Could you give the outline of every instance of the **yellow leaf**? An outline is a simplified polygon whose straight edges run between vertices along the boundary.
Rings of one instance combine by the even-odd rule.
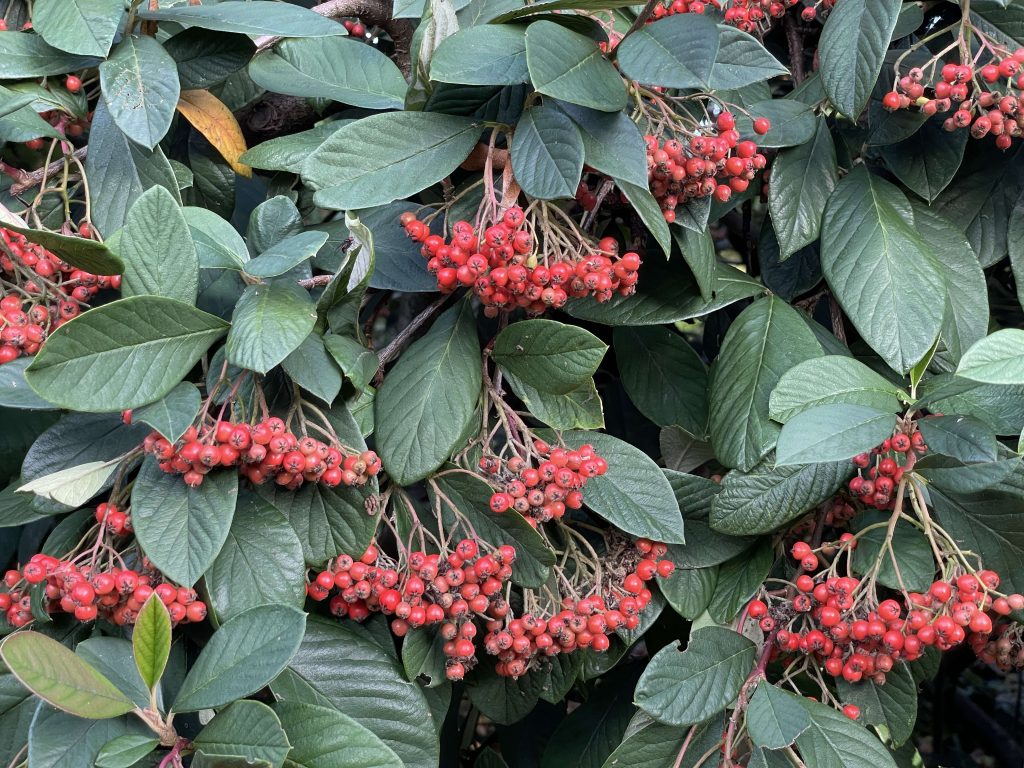
[[[238,162],[239,157],[246,151],[247,147],[239,126],[231,111],[215,96],[206,90],[190,90],[181,92],[177,109],[220,153],[236,173],[247,178],[252,176],[251,167]]]

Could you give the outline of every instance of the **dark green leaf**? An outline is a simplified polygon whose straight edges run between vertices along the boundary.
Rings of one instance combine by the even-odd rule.
[[[306,616],[299,609],[283,605],[266,605],[244,611],[221,626],[211,637],[183,682],[172,708],[179,713],[218,707],[259,690],[273,680],[294,656],[303,638]]]
[[[1005,481],[1020,468],[1022,460],[1020,456],[1012,454],[1008,459],[967,464],[946,456],[936,454],[922,457],[914,467],[915,473],[924,478],[931,484],[945,491],[966,494],[982,491]]]
[[[579,184],[584,158],[584,147],[581,135],[572,120],[553,105],[532,106],[524,112],[517,126],[511,148],[512,164],[516,179],[528,195],[541,199],[573,198]]]
[[[547,677],[542,670],[532,670],[517,679],[497,675],[492,665],[485,665],[476,675],[471,684],[467,686],[467,693],[472,703],[486,716],[498,724],[508,725],[523,719],[535,707],[547,683]]]
[[[819,237],[822,217],[828,198],[838,181],[835,147],[825,118],[818,118],[814,135],[809,141],[780,152],[773,163],[769,184],[769,206],[782,261]]]
[[[79,237],[66,236],[58,233],[15,226],[5,222],[5,228],[20,232],[30,241],[38,244],[51,251],[65,261],[83,270],[100,275],[115,275],[124,273],[124,265],[118,256],[110,251],[106,245]]]
[[[241,496],[226,539],[219,553],[205,574],[205,582],[212,606],[222,622],[252,607],[273,603],[301,606],[305,595],[305,572],[302,546],[296,534],[286,519],[263,499],[250,493]]]
[[[996,460],[998,443],[995,435],[988,426],[979,420],[968,416],[954,416],[933,416],[919,421],[918,426],[928,446],[929,453],[942,454],[957,459],[963,463],[990,462]]]
[[[147,36],[134,37],[128,34],[115,48],[111,56],[99,67],[103,97],[115,123],[129,138],[151,151],[168,131],[180,93],[180,87],[174,62],[155,38]]]
[[[332,403],[339,393],[342,385],[342,373],[325,346],[325,339],[313,331],[282,363],[285,372],[301,387],[327,403]],[[367,350],[369,356],[373,358],[373,372],[376,372],[376,356]],[[352,378],[357,387],[367,382]]]
[[[323,143],[329,137],[339,129],[352,122],[351,120],[337,120],[321,124],[309,130],[273,138],[247,150],[238,160],[255,168],[286,171],[292,173],[299,174],[306,157]]]
[[[328,239],[327,233],[316,231],[306,231],[285,238],[276,243],[256,257],[245,264],[244,271],[249,275],[266,278],[275,277],[283,274],[315,256]]]
[[[476,85],[509,85],[528,82],[529,78],[526,61],[526,47],[525,32],[520,26],[484,25],[464,29],[445,39],[433,54],[430,63],[430,78],[435,81]]]
[[[42,37],[17,31],[0,32],[0,78],[7,79],[34,78],[62,74],[95,66],[97,59],[63,52],[47,44]]]
[[[680,472],[689,472],[697,468],[714,458],[714,454],[710,444],[703,439],[695,436],[676,426],[671,426],[662,429],[659,435],[659,442],[662,453],[662,459],[668,469]]]
[[[806,764],[821,768],[896,768],[890,753],[872,733],[829,706],[807,699],[800,699],[811,717],[811,724],[797,739],[797,745]]]
[[[901,398],[908,399],[907,395],[898,387],[854,358],[837,355],[829,355],[824,357],[808,360],[793,367],[783,375],[772,392],[769,403],[769,413],[774,420],[785,423],[802,411],[829,404],[841,404],[861,406],[895,413],[899,408]]]
[[[130,711],[135,707],[134,703],[93,667],[56,640],[35,631],[25,631],[8,636],[0,646],[0,655],[7,667],[25,687],[50,704],[78,717],[90,719],[103,719],[116,717]]]
[[[169,441],[176,442],[192,424],[200,410],[202,401],[201,394],[196,386],[188,382],[181,382],[164,397],[155,402],[137,409],[133,413],[133,419],[144,422],[158,431]]]
[[[438,764],[438,738],[434,717],[418,684],[406,681],[400,663],[366,634],[334,621],[316,618],[309,621],[304,639],[289,667],[273,684],[273,692],[284,701],[330,706],[342,711],[374,734],[397,754],[409,768],[435,768]],[[279,710],[286,730],[296,744],[306,741],[293,731],[283,710]],[[334,768],[334,762],[326,762],[323,768]]]
[[[227,0],[212,5],[180,6],[153,11],[141,9],[139,15],[143,18],[175,22],[187,27],[198,27],[223,32],[232,32],[254,35],[278,35],[288,37],[315,37],[345,35],[345,29],[341,24],[298,6],[263,0]]]
[[[526,57],[530,77],[536,90],[543,94],[571,103],[607,112],[618,112],[627,105],[627,94],[625,86],[615,67],[603,56],[596,43],[588,37],[572,31],[552,21],[542,20],[531,23],[526,32]]]
[[[765,49],[763,45],[752,36],[729,25],[719,25],[719,46],[709,80],[710,90],[718,90],[737,89],[781,75],[788,74],[789,70]]]
[[[752,540],[747,537],[721,534],[710,529],[708,519],[714,499],[722,489],[722,485],[707,478],[669,470],[664,471],[671,484],[682,513],[686,529],[686,544],[669,546],[670,558],[678,569],[695,569],[704,568],[722,563],[741,553],[750,546]]]
[[[817,406],[801,411],[788,420],[778,437],[776,460],[776,466],[811,464],[833,462],[851,458],[876,446],[891,435],[896,421],[896,414],[861,405],[838,403]]]
[[[146,191],[132,204],[117,242],[117,254],[124,260],[124,276],[122,290],[124,296],[158,295],[194,305],[198,289],[199,262],[189,229],[178,203],[165,188],[157,186]]]
[[[917,717],[918,704],[917,685],[907,663],[899,663],[888,673],[885,685],[877,685],[869,679],[853,685],[841,678],[836,682],[842,702],[856,704],[860,709],[860,720],[868,724],[886,726],[895,745],[899,746],[906,742],[912,734]]]
[[[316,320],[315,306],[307,291],[291,280],[283,279],[274,282],[249,286],[236,305],[226,346],[229,361],[237,366],[264,373],[280,363],[301,344],[313,328]]]
[[[135,717],[128,718],[124,717],[99,720],[82,719],[40,704],[36,711],[29,733],[27,760],[35,768],[85,768],[94,766],[101,749],[113,739],[127,734],[151,736],[152,732]]]
[[[564,102],[558,102],[558,107],[570,117],[578,129],[583,142],[586,165],[618,179],[642,187],[647,185],[646,146],[637,125],[622,112],[608,113]]]
[[[671,253],[671,238],[668,225],[664,217],[664,212],[657,201],[650,192],[646,185],[636,186],[624,180],[618,180],[618,187],[639,215],[643,222],[666,255]]]
[[[403,106],[407,85],[398,67],[386,56],[372,46],[346,37],[319,37],[315,38],[284,40],[272,49],[258,54],[249,64],[248,73],[257,84],[273,92],[310,98],[324,98],[368,109],[399,109]]]
[[[25,372],[29,385],[45,399],[63,407],[87,411],[116,411],[148,404],[164,396],[180,381],[212,343],[224,334],[227,324],[215,317],[176,300],[152,296],[141,296],[120,300],[89,311],[57,329]]]
[[[619,67],[626,76],[644,84],[683,89],[708,89],[719,48],[719,33],[717,25],[709,18],[701,14],[676,14],[640,27],[621,41],[616,50]]]
[[[403,763],[396,753],[369,729],[348,715],[332,708],[291,701],[276,702],[275,709],[290,740],[294,742],[286,763],[289,768],[401,768]]]
[[[151,753],[160,744],[159,739],[138,734],[128,734],[114,738],[105,744],[97,756],[95,765],[99,768],[130,768]]]
[[[702,360],[680,335],[662,327],[621,327],[614,330],[613,341],[624,388],[641,413],[660,426],[679,425],[693,434],[703,435],[707,427],[707,373]]]
[[[506,373],[506,380],[512,390],[523,402],[532,415],[552,428],[560,430],[571,429],[599,429],[604,427],[603,404],[592,379],[579,388],[563,395],[557,395],[537,390],[511,374]]]
[[[264,760],[275,766],[280,766],[289,754],[291,745],[278,717],[266,704],[249,700],[239,700],[222,710],[207,724],[193,741],[193,747],[199,752],[209,757],[222,756],[241,756],[251,761]]]
[[[367,513],[367,492],[351,487],[328,488],[318,483],[307,483],[295,492],[275,486],[260,486],[260,492],[290,523],[301,543],[305,561],[310,564],[319,564],[342,553],[362,553],[371,541],[377,525],[377,518]]]
[[[635,712],[630,692],[635,682],[638,669],[637,665],[621,667],[600,679],[595,689],[581,706],[571,712],[557,727],[551,737],[541,759],[540,768],[600,768],[622,739],[631,718]]]
[[[696,768],[701,756],[716,748],[721,741],[724,725],[723,717],[714,718],[705,723],[692,726],[693,736],[686,742],[690,731],[654,721],[641,711],[631,723],[625,739],[605,761],[603,768],[663,768],[674,765],[685,743],[689,743],[678,768]]]
[[[123,0],[38,0],[33,4],[32,13],[33,28],[47,43],[63,51],[88,56],[106,57],[117,31],[124,8]]]
[[[900,142],[882,147],[881,154],[890,170],[909,189],[929,203],[933,202],[952,180],[960,166],[969,136],[967,131],[950,132],[943,129],[941,120],[928,120],[914,136]]]
[[[769,459],[747,473],[735,470],[726,475],[722,484],[722,490],[713,501],[710,522],[713,529],[734,535],[745,535],[770,532],[795,519],[834,494],[852,474],[852,465],[847,461],[824,464],[774,467]]]
[[[763,678],[751,698],[746,714],[746,726],[751,739],[755,745],[768,749],[780,749],[792,744],[798,736],[810,726],[810,716],[798,697],[771,684]]]
[[[479,397],[481,381],[481,359],[472,307],[469,302],[461,301],[436,320],[428,334],[410,346],[387,376],[377,395],[375,407],[378,449],[387,472],[398,484],[407,485],[428,475],[444,463],[458,446],[463,444],[465,432],[471,424]]]
[[[796,99],[770,99],[753,104],[749,108],[751,118],[740,115],[736,119],[737,129],[743,138],[754,139],[761,148],[789,147],[798,145],[812,140],[817,129],[818,122],[815,117],[814,108]],[[770,129],[765,135],[758,135],[753,129],[752,118],[764,117],[770,120]]]
[[[677,322],[702,316],[741,300],[764,292],[764,286],[733,267],[722,263],[717,264],[718,275],[716,282],[718,289],[715,299],[710,302],[704,301],[692,276],[675,262],[664,262],[659,259],[651,259],[643,267],[644,273],[637,285],[637,292],[631,297],[614,296],[606,303],[598,304],[592,300],[570,300],[566,310],[574,317],[610,325],[657,325]]]
[[[671,644],[660,651],[651,659],[636,688],[635,699],[638,706],[660,722],[677,726],[689,725],[701,722],[723,710],[734,700],[754,664],[755,647],[751,641],[731,629],[709,626],[692,632],[687,648],[680,654],[677,645]]]
[[[589,479],[587,486],[586,505],[592,510],[626,532],[669,543],[684,543],[683,521],[672,488],[662,472],[650,458],[633,446],[608,434],[572,431],[561,435],[567,445],[574,448],[586,443],[593,445],[596,453],[606,459],[608,466],[607,474]]]
[[[747,551],[718,566],[714,592],[706,609],[713,620],[721,624],[729,624],[758,591],[769,574],[775,561],[775,553],[771,541],[762,539]]]
[[[709,426],[716,455],[726,466],[749,470],[773,449],[779,433],[779,426],[769,420],[769,398],[781,375],[798,363],[820,355],[821,347],[799,313],[777,298],[764,298],[751,305],[738,316],[725,335],[719,357],[712,369],[710,379]]]
[[[830,100],[840,112],[852,120],[856,119],[866,104],[877,79],[902,5],[901,0],[853,0],[834,9],[827,18],[819,44],[819,53],[822,82]]]
[[[176,179],[167,159],[158,146],[151,153],[129,140],[113,121],[104,100],[100,99],[96,107],[90,131],[89,153],[85,162],[92,196],[92,220],[102,234],[108,236],[124,225],[126,215],[132,204],[145,190],[157,185],[164,186],[174,195],[178,193]]]
[[[229,469],[208,474],[200,486],[193,488],[186,485],[180,476],[162,472],[154,459],[144,462],[132,491],[132,516],[137,538],[145,553],[167,577],[185,586],[193,586],[210,566],[223,545],[230,527],[237,496],[238,478],[235,471]]]
[[[410,196],[449,175],[468,155],[476,143],[483,126],[470,118],[419,112],[401,112],[371,116],[345,125],[309,155],[303,167],[302,177],[318,191],[314,199],[323,207],[342,209],[372,207]]]
[[[942,326],[946,291],[941,277],[932,263],[932,249],[915,228],[913,212],[902,192],[893,185],[871,174],[861,165],[840,182],[829,199],[823,222],[821,258],[826,279],[850,320],[865,339],[894,370],[904,374],[929,351]],[[900,310],[909,303],[919,308],[913,314],[903,315]],[[896,316],[903,318],[898,324],[890,321]]]
[[[247,65],[256,49],[252,41],[246,35],[216,33],[197,27],[176,34],[164,43],[165,50],[175,61],[182,90],[205,89],[220,84]]]
[[[593,376],[608,347],[591,333],[578,327],[544,319],[534,319],[511,324],[497,336],[491,355],[501,368],[533,387],[556,394],[566,394],[580,387]]]

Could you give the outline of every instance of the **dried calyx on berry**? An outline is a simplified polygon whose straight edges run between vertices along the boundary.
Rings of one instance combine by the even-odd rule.
[[[583,489],[588,479],[605,474],[608,463],[595,452],[592,445],[582,445],[576,451],[551,446],[539,439],[534,441],[535,454],[528,457],[513,456],[506,460],[493,456],[483,456],[479,462],[479,467],[490,484],[497,489],[490,499],[490,510],[499,514],[511,509],[521,514],[535,527],[540,523],[561,519],[568,509],[580,509],[583,505]],[[537,466],[530,466],[533,458],[537,459]]]
[[[268,417],[254,424],[221,420],[190,427],[179,442],[173,444],[155,431],[145,438],[144,452],[155,455],[163,472],[182,475],[186,484],[194,487],[201,484],[205,475],[217,467],[238,467],[239,472],[256,485],[271,481],[293,490],[306,482],[321,483],[327,487],[362,485],[380,472],[382,466],[376,452],[346,448],[338,439],[330,444],[309,436],[300,437],[288,430],[285,421],[276,417]]]
[[[475,227],[467,221],[454,222],[449,240],[431,233],[428,223],[410,212],[402,215],[400,222],[412,240],[422,243],[421,253],[427,260],[428,270],[436,276],[439,290],[448,293],[460,287],[471,287],[492,317],[500,310],[524,309],[538,315],[551,307],[560,308],[571,298],[594,296],[598,302],[608,301],[615,293],[626,297],[634,292],[640,260],[639,255],[630,251],[618,257],[618,244],[614,238],[604,238],[595,246],[582,237],[575,237],[576,249],[570,249],[550,235],[553,225],[531,220],[536,209],[513,206],[504,211],[499,220],[487,226],[482,223]],[[537,232],[544,241],[538,243]]]

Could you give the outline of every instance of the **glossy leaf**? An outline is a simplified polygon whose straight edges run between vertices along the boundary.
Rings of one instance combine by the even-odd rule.
[[[529,78],[526,61],[526,41],[524,29],[515,26],[485,24],[464,29],[445,39],[431,57],[430,77],[435,81],[476,85],[509,85],[528,82]]]
[[[997,331],[973,344],[964,354],[956,371],[957,375],[977,382],[1002,385],[1024,385],[1024,330],[1008,328]]]
[[[237,497],[238,481],[237,472],[230,470],[217,471],[206,476],[202,484],[195,488],[187,487],[180,476],[164,473],[153,459],[144,462],[132,491],[132,515],[136,536],[145,553],[167,577],[184,586],[193,586],[211,565],[222,547],[230,527]]]
[[[232,32],[254,35],[279,35],[289,37],[314,37],[344,35],[346,31],[341,24],[298,6],[278,3],[271,0],[226,0],[213,5],[178,6],[154,11],[141,9],[139,15],[143,18],[176,22],[187,27],[199,27],[221,32]]]
[[[29,385],[46,400],[63,407],[87,411],[117,411],[149,404],[167,395],[212,344],[225,333],[227,326],[222,320],[174,299],[151,296],[140,296],[120,300],[91,310],[56,330],[24,374]],[[108,375],[113,370],[119,371],[117,376]]]
[[[302,169],[303,178],[318,190],[314,199],[323,207],[341,209],[370,207],[387,203],[416,193],[447,176],[469,155],[482,131],[482,124],[469,118],[421,112],[403,112],[370,116],[345,125],[309,155]]]
[[[626,532],[668,543],[682,543],[684,539],[683,521],[671,487],[664,475],[654,462],[637,448],[608,434],[584,432],[566,432],[561,436],[568,446],[575,447],[587,443],[593,445],[596,453],[606,459],[608,466],[607,472],[588,481],[585,502],[590,509]]]
[[[498,365],[535,388],[556,394],[566,394],[584,384],[595,372],[608,347],[596,337],[582,328],[543,319],[533,319],[512,324],[498,335],[491,354]]]
[[[33,6],[32,18],[34,30],[49,44],[63,51],[89,56],[106,57],[117,31],[124,7],[122,0],[38,0]]]
[[[274,710],[260,702],[249,700],[238,700],[219,712],[200,732],[193,741],[193,747],[197,752],[209,757],[239,756],[251,761],[264,760],[274,766],[281,766],[291,750],[291,745],[282,724]]]
[[[709,425],[716,456],[727,466],[749,471],[774,447],[780,428],[769,419],[769,398],[779,379],[786,371],[801,362],[820,355],[821,348],[806,324],[796,311],[777,298],[765,298],[756,302],[743,311],[730,327],[722,343],[722,350],[710,375]]]
[[[896,421],[895,414],[866,406],[834,403],[814,407],[802,411],[791,418],[782,429],[777,442],[776,466],[831,462],[851,458],[878,445],[892,434]]]
[[[197,253],[180,206],[165,188],[157,186],[146,191],[134,203],[128,212],[124,226],[118,238],[116,251],[125,264],[122,292],[124,296],[151,295],[162,296],[191,304],[195,303],[198,288],[199,264]]]
[[[288,754],[287,768],[364,768],[368,766],[375,768],[401,768],[403,762],[394,751],[370,730],[348,715],[334,708],[290,701],[276,703],[275,709],[289,738],[295,745]]]
[[[176,712],[187,712],[218,707],[257,691],[272,681],[294,656],[303,638],[306,618],[304,613],[294,607],[279,605],[266,605],[244,611],[225,623],[214,633],[185,677],[172,708]]]
[[[538,92],[571,103],[607,112],[616,112],[624,108],[627,102],[626,89],[616,69],[601,53],[594,41],[551,21],[542,20],[531,23],[526,32],[526,60],[531,81]]]
[[[180,87],[174,62],[155,38],[146,36],[134,37],[129,35],[122,39],[111,55],[99,68],[103,97],[114,121],[129,138],[151,151],[168,132],[180,93]]]
[[[751,738],[755,745],[768,749],[780,749],[792,744],[799,735],[810,726],[810,718],[798,697],[771,684],[766,680],[761,680],[750,700],[746,715],[746,725]]]
[[[785,423],[799,413],[815,407],[830,404],[843,404],[867,407],[883,411],[895,412],[899,409],[900,399],[910,399],[901,389],[866,366],[853,358],[836,355],[829,355],[824,357],[808,360],[793,367],[782,376],[771,394],[769,405],[769,413],[774,420]]]
[[[821,64],[822,82],[831,102],[848,118],[855,120],[863,109],[877,80],[902,4],[899,0],[853,0],[829,15],[823,29],[818,52]]]
[[[528,195],[542,199],[564,199],[573,197],[579,184],[584,160],[584,146],[580,133],[573,122],[561,111],[554,106],[542,105],[532,107],[525,111],[517,126],[511,148],[511,160],[516,179]]]
[[[753,666],[755,649],[751,641],[732,630],[719,627],[705,627],[691,632],[689,643],[682,654],[673,643],[662,649],[651,659],[636,688],[635,699],[638,706],[660,722],[677,726],[689,725],[701,722],[723,710],[734,700]]]
[[[198,388],[189,382],[181,382],[161,399],[133,411],[133,420],[144,422],[158,431],[169,441],[176,442],[193,423],[201,408],[202,398]]]
[[[825,277],[850,320],[865,339],[894,370],[904,374],[929,351],[942,326],[946,293],[942,279],[931,262],[931,248],[915,230],[912,210],[902,191],[859,166],[840,182],[829,199],[823,219],[821,257]],[[900,310],[909,303],[919,308],[913,313],[903,317]],[[893,323],[891,318],[901,316],[901,322]]]
[[[372,46],[344,37],[318,37],[314,38],[285,40],[272,49],[259,54],[249,63],[248,74],[257,84],[273,92],[310,98],[324,98],[368,109],[388,109],[401,108],[404,102],[407,85],[398,67],[386,56]]]
[[[316,320],[315,306],[307,291],[293,281],[284,278],[274,282],[249,286],[236,304],[226,345],[228,359],[232,364],[264,374],[280,363],[303,342],[313,328]]]
[[[810,716],[811,724],[797,739],[797,746],[805,761],[816,766],[842,768],[897,768],[889,752],[869,730],[851,720],[830,706],[806,699],[801,699]]]
[[[812,140],[780,152],[773,163],[769,186],[769,206],[782,260],[786,259],[801,248],[817,239],[820,233],[822,216],[828,198],[838,181],[835,147],[826,121],[819,117]]]
[[[378,391],[375,407],[378,450],[388,474],[398,483],[407,485],[428,475],[444,463],[461,443],[475,413],[482,379],[480,352],[471,305],[464,301],[455,305],[440,317],[425,336],[407,348]]]
[[[660,426],[678,425],[694,434],[704,435],[707,425],[707,373],[702,360],[680,335],[661,327],[624,327],[614,329],[613,341],[624,387],[635,405],[649,419]]]
[[[719,33],[717,25],[709,18],[698,14],[675,14],[641,27],[625,37],[616,49],[618,64],[625,75],[644,84],[683,89],[708,89],[719,48]]]

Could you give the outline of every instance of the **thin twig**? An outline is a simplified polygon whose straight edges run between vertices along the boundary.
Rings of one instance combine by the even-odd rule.
[[[436,314],[448,299],[450,295],[445,295],[436,300],[412,320],[379,354],[379,364],[381,369],[395,358],[405,344],[419,328]]]
[[[10,191],[13,196],[19,196],[29,189],[39,184],[45,178],[63,169],[65,162],[64,158],[53,162],[46,166],[35,171],[26,173],[23,178],[11,185]],[[84,146],[74,151],[73,156],[80,160],[86,157],[88,147]]]

